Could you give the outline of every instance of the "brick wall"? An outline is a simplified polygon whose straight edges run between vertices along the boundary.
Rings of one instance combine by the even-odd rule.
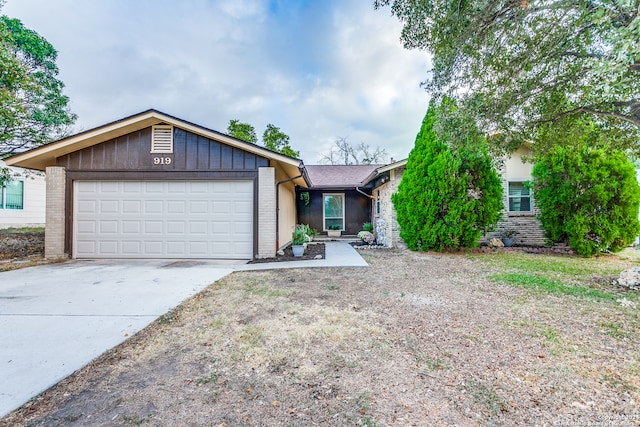
[[[258,251],[257,258],[266,258],[275,256],[276,250],[276,194],[275,169],[271,167],[263,167],[258,169]]]
[[[69,257],[65,250],[65,233],[66,229],[65,224],[66,219],[65,204],[65,193],[66,175],[65,168],[61,167],[46,167],[46,214],[45,237],[45,258],[58,258]]]

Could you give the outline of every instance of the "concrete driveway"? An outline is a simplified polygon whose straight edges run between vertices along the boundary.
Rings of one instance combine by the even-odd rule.
[[[215,281],[232,272],[239,262],[225,261],[76,261],[41,266],[0,273],[0,417],[19,407],[32,397],[47,389],[85,365],[105,351],[117,345],[187,298],[197,293]]]

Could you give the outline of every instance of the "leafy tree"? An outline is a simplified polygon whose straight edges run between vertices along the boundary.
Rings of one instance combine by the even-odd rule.
[[[299,152],[292,149],[289,142],[290,137],[281,131],[279,128],[272,124],[268,124],[262,136],[262,143],[264,147],[273,151],[295,158],[299,158]],[[258,140],[255,129],[251,124],[242,122],[236,119],[228,121],[227,134],[233,137],[252,143],[257,144]]]
[[[229,123],[227,129],[227,134],[233,137],[252,143],[256,144],[258,141],[255,129],[252,125],[240,121],[236,119],[229,120]]]
[[[377,146],[373,148],[369,145],[363,142],[355,146],[349,143],[346,137],[338,137],[328,153],[323,155],[321,161],[333,165],[339,164],[346,165],[373,164],[384,163],[387,156],[386,150]]]
[[[438,97],[447,95],[457,97],[460,105],[484,131],[500,131],[505,139],[528,137],[541,124],[562,121],[574,116],[594,118],[607,129],[608,144],[619,149],[632,148],[640,150],[640,32],[637,1],[607,0],[565,1],[519,0],[515,1],[475,0],[452,2],[437,0],[374,0],[375,8],[391,5],[391,10],[404,24],[401,37],[406,47],[424,49],[433,54],[433,69],[424,86]]]
[[[556,147],[537,159],[533,171],[536,204],[540,211],[539,218],[545,231],[545,236],[553,242],[568,242],[571,249],[584,256],[590,256],[602,251],[618,251],[632,242],[640,232],[640,224],[638,220],[638,209],[640,202],[640,192],[633,163],[622,152],[590,147],[584,143],[581,147]]]
[[[456,110],[450,101],[446,100],[439,106],[431,102],[407,162],[407,167],[397,192],[392,197],[402,238],[412,250],[434,250],[441,251],[448,248],[471,247],[476,245],[483,232],[494,229],[501,216],[503,191],[501,181],[485,148],[485,140],[477,130],[467,134],[465,144],[455,145],[437,135],[434,128],[445,110]]]
[[[56,64],[57,52],[49,42],[35,32],[24,27],[18,19],[11,19],[5,16],[0,16],[0,157],[32,148],[63,136],[68,133],[68,127],[74,123],[76,115],[70,112],[68,105],[69,99],[62,94],[64,84],[56,78],[58,71]]]
[[[291,147],[289,141],[289,136],[285,134],[277,127],[272,124],[268,124],[262,136],[263,145],[268,149],[278,152],[290,157],[299,158],[300,155],[298,151],[294,151]]]

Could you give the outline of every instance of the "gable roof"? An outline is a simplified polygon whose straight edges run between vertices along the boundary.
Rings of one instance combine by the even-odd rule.
[[[299,159],[292,158],[265,148],[178,118],[156,110],[151,109],[56,141],[4,159],[7,165],[43,170],[47,167],[56,165],[56,158],[151,126],[161,124],[168,124],[225,144],[269,159],[272,166],[277,163],[291,179],[302,174],[301,178],[296,178],[295,183],[306,187],[308,183],[303,162]]]
[[[381,165],[307,165],[306,169],[310,178],[312,187],[335,188],[342,188],[357,187],[363,185],[363,182]]]

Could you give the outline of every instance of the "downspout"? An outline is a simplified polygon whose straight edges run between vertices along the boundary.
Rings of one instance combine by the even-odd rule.
[[[361,190],[360,188],[356,186],[355,189],[358,192],[362,194],[371,200],[373,200],[376,198],[372,195],[370,195]],[[372,203],[370,206],[370,214],[371,222],[373,222],[373,218],[374,208]]]
[[[360,188],[356,186],[355,189],[358,192],[362,194],[368,198],[370,199],[374,199],[373,195],[370,195],[361,190]]]
[[[304,177],[302,172],[300,175],[290,178],[277,182],[276,187],[276,251],[280,248],[279,242],[279,187],[281,184],[289,182]]]

